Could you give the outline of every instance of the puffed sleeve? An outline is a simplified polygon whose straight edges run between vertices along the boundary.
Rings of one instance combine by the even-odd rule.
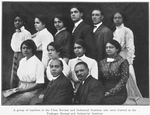
[[[98,79],[98,65],[96,61],[94,59],[91,69],[91,75],[96,79]]]
[[[129,64],[133,64],[133,62],[135,55],[134,56],[135,50],[134,41],[134,37],[133,32],[129,29],[127,29],[126,32],[126,40],[125,38],[126,42],[127,54],[127,59],[129,63]]]
[[[37,64],[36,73],[36,83],[40,83],[38,84],[43,83],[44,83],[44,65],[42,63],[38,63],[40,64]]]
[[[123,62],[122,63],[120,66],[120,74],[121,78],[119,82],[117,83],[119,84],[115,84],[117,85],[113,88],[109,90],[109,92],[110,94],[108,95],[113,95],[122,90],[122,88],[126,87],[126,84],[129,77],[129,65],[127,60],[126,60]]]

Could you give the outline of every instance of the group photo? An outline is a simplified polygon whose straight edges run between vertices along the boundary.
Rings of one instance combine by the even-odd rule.
[[[2,2],[2,21],[1,58],[2,63],[1,64],[1,106],[24,105],[103,105],[138,105],[142,106],[149,105],[149,2],[81,2],[47,2]]]

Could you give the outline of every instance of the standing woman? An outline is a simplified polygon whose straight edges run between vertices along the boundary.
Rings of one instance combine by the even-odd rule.
[[[71,48],[72,42],[71,43],[72,39],[72,35],[66,30],[67,28],[67,21],[65,16],[60,14],[59,14],[55,16],[53,20],[55,28],[57,29],[57,31],[54,37],[54,41],[61,44],[64,48],[63,57],[63,58],[66,62],[67,63],[68,63],[71,53],[72,46]]]
[[[99,73],[100,71],[99,81],[100,79],[105,89],[105,94],[103,100],[103,104],[106,105],[120,105],[124,103],[126,101],[127,97],[127,93],[126,84],[129,77],[129,66],[128,61],[119,55],[118,54],[120,53],[121,49],[121,47],[119,43],[115,40],[112,40],[107,43],[106,44],[106,53],[108,56],[108,58],[103,59],[99,64]]]
[[[50,42],[54,41],[52,34],[47,30],[46,26],[48,22],[48,18],[45,16],[43,15],[39,15],[35,17],[35,23],[34,25],[37,32],[37,34],[36,32],[33,36],[32,34],[32,38],[35,43],[37,47],[37,57],[41,60],[42,60],[43,63],[45,68],[47,67],[48,59],[49,59],[48,55],[47,46]]]
[[[40,91],[44,83],[44,66],[42,62],[35,56],[37,46],[36,48],[35,42],[31,40],[27,40],[22,43],[20,48],[22,53],[25,57],[20,60],[19,66],[17,72],[18,77],[20,81],[18,86],[16,88],[17,91],[16,94],[10,95],[10,96],[6,98],[5,102],[2,103],[5,105],[27,105],[29,104],[31,99]]]
[[[121,52],[119,53],[123,58],[128,60],[130,67],[129,65],[129,70],[130,76],[128,81],[127,84],[128,97],[130,100],[130,98],[132,99],[141,98],[142,96],[138,88],[136,81],[135,73],[133,67],[133,61],[135,56],[134,53],[135,53],[134,38],[133,32],[128,28],[124,26],[124,22],[126,21],[126,17],[123,12],[116,12],[113,16],[113,21],[116,27],[116,29],[113,34],[114,34],[114,35],[113,39],[118,41],[120,43],[121,47]]]
[[[14,52],[13,62],[12,66],[11,77],[10,84],[10,88],[13,88],[17,86],[18,84],[17,70],[19,65],[19,61],[24,57],[21,52],[20,47],[22,42],[28,39],[31,39],[31,34],[28,30],[24,29],[26,28],[24,27],[27,22],[27,17],[23,15],[18,12],[16,12],[13,19],[15,30],[16,28],[16,32],[13,35],[11,41],[11,47]]]

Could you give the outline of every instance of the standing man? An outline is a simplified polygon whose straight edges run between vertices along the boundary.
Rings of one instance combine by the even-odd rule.
[[[106,57],[105,48],[106,43],[113,38],[113,33],[109,28],[104,25],[102,21],[104,17],[104,15],[102,11],[103,10],[97,9],[96,9],[92,11],[92,19],[94,26],[93,32],[94,34],[94,39],[96,47],[96,55],[97,53],[96,59],[99,64],[99,60],[100,61]]]
[[[90,57],[95,59],[96,55],[96,48],[94,44],[92,32],[92,28],[84,22],[82,18],[83,14],[83,13],[82,9],[76,6],[73,6],[70,10],[70,14],[71,18],[74,23],[74,27],[72,31],[73,39],[73,45],[74,43],[77,39],[83,39],[85,42],[87,46],[87,49],[85,53],[86,56]],[[74,58],[75,56],[73,55],[72,57]]]
[[[75,71],[76,75],[80,81],[81,83],[78,89],[74,99],[74,103],[77,104],[83,104],[81,105],[91,104],[95,105],[97,104],[101,104],[102,98],[104,94],[104,89],[101,82],[92,77],[89,73],[88,65],[84,62],[80,62],[75,65]]]

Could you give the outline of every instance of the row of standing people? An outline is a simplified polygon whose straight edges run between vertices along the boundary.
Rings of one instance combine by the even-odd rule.
[[[49,33],[45,27],[46,26],[46,22],[45,18],[40,17],[36,17],[35,20],[35,27],[38,32],[32,36],[32,37],[38,48],[39,53],[42,53],[42,61],[46,68],[46,66],[49,58],[47,48],[48,43],[53,42],[51,41],[56,41],[60,43],[64,46],[66,46],[66,56],[64,52],[64,54],[63,59],[68,63],[70,57],[69,53],[70,51],[69,50],[71,46],[71,41],[72,39],[74,43],[77,39],[83,39],[85,42],[87,47],[86,50],[85,55],[92,58],[95,58],[97,62],[98,62],[106,57],[105,54],[105,44],[112,38],[117,40],[121,45],[122,49],[120,55],[127,59],[130,65],[131,70],[132,68],[132,72],[133,73],[133,67],[132,67],[134,55],[134,46],[133,35],[132,31],[128,28],[124,26],[123,21],[125,20],[124,17],[123,13],[119,12],[115,13],[113,17],[113,21],[116,26],[116,29],[114,33],[114,38],[110,29],[108,29],[102,22],[103,17],[104,19],[104,15],[101,10],[97,9],[93,10],[92,15],[92,19],[95,27],[97,28],[94,28],[93,33],[91,27],[84,22],[82,18],[83,14],[82,9],[76,6],[73,6],[70,11],[70,15],[72,20],[75,24],[75,26],[72,32],[72,36],[66,30],[63,18],[63,16],[59,15],[57,15],[54,19],[54,24],[57,30],[58,30],[53,39],[53,36]],[[14,54],[14,65],[13,69],[16,73],[17,68],[16,64],[18,57],[20,57],[21,53],[17,53],[20,52],[19,47],[22,41],[29,38],[30,40],[30,33],[26,31],[24,27],[23,26],[23,17],[19,16],[16,16],[14,22],[15,27],[17,32],[13,34],[11,45],[16,55],[16,57]],[[132,79],[131,81],[133,81],[135,85],[135,87],[139,93],[137,93],[138,97],[139,95],[141,96],[136,85],[136,81],[132,74]],[[130,96],[135,96],[135,90],[134,88],[131,92],[130,90]],[[18,50],[14,50],[13,48],[14,47]],[[23,38],[19,39],[19,36],[21,37]],[[12,75],[16,75],[13,72]],[[18,22],[22,24],[19,25]],[[93,34],[94,32],[94,38],[93,36],[92,32]],[[13,78],[15,77],[10,77]],[[12,84],[12,79],[11,82]]]

